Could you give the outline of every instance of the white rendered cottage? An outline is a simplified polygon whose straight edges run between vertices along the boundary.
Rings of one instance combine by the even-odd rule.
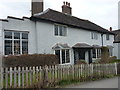
[[[110,55],[112,56],[113,50],[112,52],[114,38],[114,34],[111,32],[87,20],[85,20],[72,16],[72,8],[70,7],[70,3],[64,2],[64,4],[62,7],[62,12],[60,12],[50,9],[43,11],[43,2],[32,2],[32,15],[29,19],[28,17],[18,18],[8,16],[8,18],[6,19],[1,19],[0,22],[0,36],[2,51],[1,51],[3,55],[10,55],[31,54],[36,54],[34,53],[41,54],[54,54],[58,55],[60,64],[72,64],[76,63],[77,60],[84,60],[89,63],[90,63],[95,59],[99,58],[101,54],[101,50],[100,47],[103,46],[108,46],[109,48]]]

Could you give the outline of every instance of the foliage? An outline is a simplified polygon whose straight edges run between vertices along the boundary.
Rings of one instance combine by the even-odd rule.
[[[114,62],[119,63],[120,63],[120,59],[114,59],[109,62],[111,63],[116,63]]]
[[[86,61],[81,59],[82,60],[79,60],[75,63],[78,64],[87,64],[87,62]]]
[[[101,53],[101,58],[100,63],[109,63],[109,52],[107,51],[109,51],[108,47],[102,47],[101,49],[102,55]]]
[[[19,67],[17,66],[24,67],[28,67],[37,66],[52,65],[58,64],[58,57],[56,55],[50,54],[34,54],[32,55],[26,55],[16,56],[12,56],[4,57],[3,63],[3,67]]]

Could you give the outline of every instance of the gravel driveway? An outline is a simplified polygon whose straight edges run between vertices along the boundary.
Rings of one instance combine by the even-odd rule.
[[[71,85],[64,88],[118,88],[118,77],[114,77],[116,78],[104,79],[96,81],[84,82],[81,83],[76,85]]]

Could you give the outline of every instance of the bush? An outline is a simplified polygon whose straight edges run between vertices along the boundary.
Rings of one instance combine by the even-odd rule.
[[[88,63],[84,60],[79,60],[75,63],[78,64],[86,64]]]
[[[109,58],[109,52],[107,51],[109,51],[108,47],[102,47],[101,49],[102,55],[101,53],[101,58],[100,63],[109,63],[110,59]]]
[[[12,56],[4,57],[3,62],[3,67],[16,67],[20,66],[24,67],[37,66],[52,65],[58,64],[58,57],[56,55],[50,54],[35,54],[31,55],[26,55],[16,56]]]

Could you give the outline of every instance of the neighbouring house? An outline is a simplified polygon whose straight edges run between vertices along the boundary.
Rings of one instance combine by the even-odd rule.
[[[111,32],[92,22],[88,20],[81,19],[72,15],[72,8],[68,2],[64,2],[62,6],[62,12],[57,11],[50,8],[44,11],[43,10],[44,3],[43,2],[33,2],[35,0],[32,0],[32,16],[31,17],[27,17],[19,18],[8,16],[8,18],[6,19],[1,19],[0,21],[1,25],[0,27],[1,43],[2,51],[1,51],[3,55],[12,55],[31,54],[35,54],[33,53],[42,54],[56,54],[59,58],[59,64],[74,64],[79,60],[84,60],[89,63],[101,57],[101,46],[105,46],[109,47],[109,52],[111,57],[113,54],[113,49],[114,33]]]
[[[120,29],[118,30],[113,31],[115,34],[114,47],[114,55],[117,56],[118,59],[120,59]]]

